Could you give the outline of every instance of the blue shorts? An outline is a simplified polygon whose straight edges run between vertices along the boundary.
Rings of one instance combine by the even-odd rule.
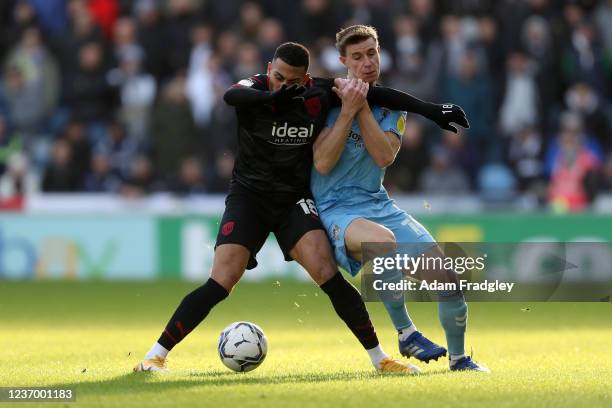
[[[320,217],[330,239],[338,266],[353,276],[357,275],[362,267],[362,263],[348,256],[345,245],[345,233],[347,228],[355,219],[363,218],[384,226],[394,233],[397,243],[401,244],[401,252],[413,257],[420,255],[436,245],[435,241],[426,228],[405,212],[397,207],[391,199],[381,200],[373,198],[362,200],[357,200],[358,204],[351,200],[354,204],[340,203],[319,211]]]

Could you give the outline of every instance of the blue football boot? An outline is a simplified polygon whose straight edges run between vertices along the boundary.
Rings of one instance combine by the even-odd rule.
[[[451,360],[450,367],[450,371],[475,371],[487,373],[491,373],[490,369],[475,362],[468,356],[466,356],[453,363]]]
[[[441,356],[446,356],[447,352],[445,348],[434,343],[429,340],[418,331],[416,331],[403,341],[399,340],[399,350],[402,355],[406,357],[414,357],[420,361],[427,363],[431,360],[438,360]]]

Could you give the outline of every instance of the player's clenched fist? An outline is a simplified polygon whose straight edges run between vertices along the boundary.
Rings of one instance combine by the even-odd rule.
[[[353,116],[365,105],[369,88],[369,84],[359,79],[350,79],[343,83],[339,81],[340,88],[334,86],[332,89],[340,98],[342,101],[342,110]]]

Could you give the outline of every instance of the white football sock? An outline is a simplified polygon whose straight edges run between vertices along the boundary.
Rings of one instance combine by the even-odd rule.
[[[416,325],[412,324],[412,325],[406,328],[399,330],[398,331],[398,337],[400,341],[404,341],[405,340],[413,333],[417,331]]]
[[[448,363],[452,366],[453,365],[459,360],[465,357],[465,354],[456,355],[450,354],[450,363]]]
[[[379,345],[374,348],[367,350],[366,350],[372,362],[372,363],[376,369],[380,369],[380,362],[386,358],[388,358],[388,356],[383,350],[380,345]]]
[[[156,342],[148,352],[145,356],[145,359],[152,359],[156,357],[157,356],[164,358],[168,355],[169,351],[161,345],[160,344]]]

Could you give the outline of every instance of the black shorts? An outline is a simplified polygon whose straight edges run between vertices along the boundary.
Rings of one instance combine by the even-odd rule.
[[[256,256],[272,231],[275,235],[286,261],[293,260],[289,254],[291,250],[303,235],[312,230],[324,230],[316,209],[312,195],[309,191],[299,194],[290,194],[276,195],[258,193],[248,189],[237,182],[233,182],[225,201],[226,206],[220,226],[215,247],[225,244],[239,244],[249,249],[250,258],[246,269],[254,269],[257,265]]]

